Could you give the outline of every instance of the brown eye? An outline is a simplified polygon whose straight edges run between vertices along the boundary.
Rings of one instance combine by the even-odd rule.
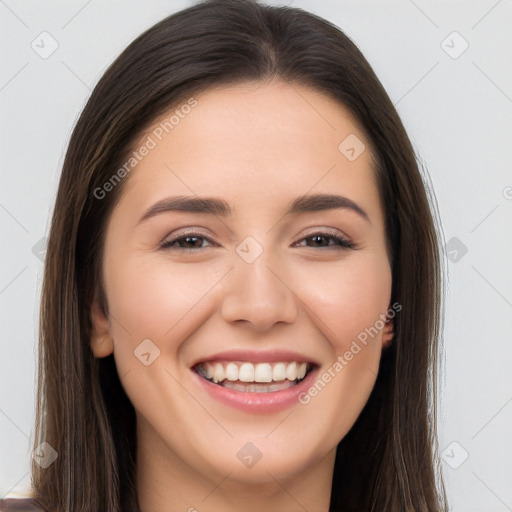
[[[305,240],[313,240],[313,245],[307,245],[307,247],[318,248],[351,249],[355,247],[348,239],[332,233],[318,232],[319,233],[314,233],[302,239],[301,242]],[[331,240],[335,242],[331,244],[329,242]]]
[[[211,240],[206,237],[202,236],[198,234],[192,233],[169,240],[164,241],[161,245],[162,249],[184,250],[193,250],[202,249],[202,241],[206,240],[213,243]]]

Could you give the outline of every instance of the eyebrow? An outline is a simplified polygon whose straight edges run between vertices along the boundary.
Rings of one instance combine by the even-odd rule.
[[[138,224],[161,213],[173,211],[217,215],[223,217],[227,217],[232,215],[233,211],[228,202],[220,198],[212,197],[184,196],[172,196],[164,199],[156,203],[147,210],[140,219]],[[333,209],[345,209],[353,211],[370,223],[368,214],[356,203],[348,198],[340,195],[330,194],[314,194],[300,196],[294,199],[288,206],[284,215],[328,210]]]

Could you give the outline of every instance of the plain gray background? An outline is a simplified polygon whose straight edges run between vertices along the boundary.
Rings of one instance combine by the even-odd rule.
[[[447,287],[439,427],[443,469],[452,511],[512,512],[512,348],[510,330],[512,315],[512,222],[512,56],[512,0],[448,1],[411,0],[381,1],[290,0],[268,3],[302,7],[333,21],[355,41],[376,71],[397,108],[422,162],[428,169],[437,198],[444,234]],[[0,371],[0,496],[28,489],[34,414],[35,356],[38,308],[44,256],[44,244],[65,149],[73,126],[89,94],[108,64],[142,31],[171,13],[192,4],[188,1],[100,1],[35,2],[16,0],[0,0],[1,73],[0,78],[0,152],[1,156],[0,223],[2,242],[0,280],[1,342]]]

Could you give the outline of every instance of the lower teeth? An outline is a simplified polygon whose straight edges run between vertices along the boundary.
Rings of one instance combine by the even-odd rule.
[[[233,382],[228,380],[225,380],[220,383],[217,383],[218,385],[238,391],[245,392],[253,392],[258,393],[275,392],[287,389],[296,385],[296,384],[301,381],[297,380],[293,381],[285,380],[285,381],[273,384],[251,383],[243,383],[240,381]]]

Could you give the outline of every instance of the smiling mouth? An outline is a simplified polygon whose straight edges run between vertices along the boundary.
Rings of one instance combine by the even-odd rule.
[[[314,366],[311,362],[267,362],[255,363],[240,361],[219,361],[217,362],[203,362],[196,364],[193,368],[202,378],[220,386],[243,392],[265,393],[281,391],[292,387],[300,383],[310,372]]]

